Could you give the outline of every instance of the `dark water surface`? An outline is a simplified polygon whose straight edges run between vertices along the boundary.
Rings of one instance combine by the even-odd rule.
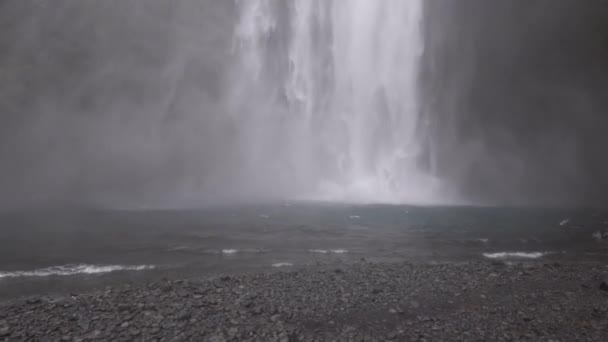
[[[289,204],[246,206],[184,211],[51,211],[7,212],[0,214],[0,298],[98,288],[117,283],[144,281],[165,277],[198,276],[228,272],[250,271],[324,263],[356,262],[363,258],[374,261],[462,261],[484,258],[500,252],[541,252],[546,259],[586,260],[606,258],[608,243],[599,239],[598,233],[608,232],[608,211],[588,209],[498,208],[460,207],[421,207],[378,205],[342,205],[315,203],[293,203]]]

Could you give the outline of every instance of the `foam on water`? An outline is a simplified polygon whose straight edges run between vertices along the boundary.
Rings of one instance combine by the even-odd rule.
[[[327,254],[331,253],[336,254],[343,254],[348,253],[348,250],[344,249],[334,249],[330,250],[322,249],[310,249],[309,251],[310,253]]]
[[[82,274],[101,274],[120,271],[140,271],[153,269],[156,267],[152,265],[100,265],[78,264],[76,265],[64,265],[26,271],[20,271],[0,272],[0,278],[36,277],[61,276],[68,276]]]
[[[281,267],[289,267],[293,266],[293,264],[288,262],[278,262],[280,263],[276,263],[272,264],[272,267],[280,268]]]
[[[326,254],[330,251],[327,250],[319,249],[312,249],[308,251],[311,253]]]
[[[532,259],[537,259],[545,256],[551,253],[548,252],[498,252],[494,253],[482,253],[485,258],[496,259],[517,258]]]
[[[221,252],[222,254],[231,255],[235,254],[239,252],[237,249],[222,249]]]
[[[343,254],[348,253],[348,250],[344,249],[334,249],[336,250],[331,250],[332,253],[339,254]]]

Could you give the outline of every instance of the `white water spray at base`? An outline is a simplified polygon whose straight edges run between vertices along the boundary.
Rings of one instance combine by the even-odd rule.
[[[418,95],[419,64],[423,51],[421,26],[423,15],[423,0],[291,0],[238,0],[240,19],[236,30],[235,51],[238,57],[238,65],[235,69],[233,98],[235,119],[247,129],[241,133],[243,162],[250,171],[250,180],[288,190],[291,197],[360,202],[393,202],[426,203],[438,202],[439,182],[421,162],[429,153],[424,147],[426,131]]]

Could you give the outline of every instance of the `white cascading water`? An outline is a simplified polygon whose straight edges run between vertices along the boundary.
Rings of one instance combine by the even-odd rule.
[[[424,123],[421,117],[418,99],[419,62],[423,51],[422,30],[423,0],[237,0],[240,17],[235,36],[235,51],[238,61],[234,74],[234,102],[241,105],[235,109],[236,119],[245,125],[247,133],[242,136],[243,156],[251,169],[257,168],[258,181],[274,181],[278,187],[289,188],[292,196],[331,200],[365,202],[424,203],[435,202],[438,188],[438,181],[419,165],[423,153]]]

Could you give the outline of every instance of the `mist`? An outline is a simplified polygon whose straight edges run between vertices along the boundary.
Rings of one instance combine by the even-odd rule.
[[[438,167],[443,177],[458,188],[457,192],[475,203],[552,205],[602,205],[606,202],[608,190],[607,182],[608,158],[604,150],[607,143],[605,132],[608,122],[606,112],[608,89],[608,27],[605,20],[608,14],[608,2],[599,0],[582,3],[571,1],[486,1],[467,0],[458,2],[428,1],[426,23],[427,53],[425,72],[428,111],[433,119],[433,145]]]
[[[0,202],[4,207],[42,205],[109,207],[191,207],[228,202],[297,199],[424,204],[473,204],[578,205],[599,204],[608,199],[608,159],[605,155],[608,99],[606,1],[569,1],[486,2],[478,0],[423,1],[419,21],[389,16],[385,6],[400,6],[390,1],[364,9],[378,11],[379,18],[357,18],[373,27],[395,23],[367,37],[360,27],[356,33],[339,29],[353,26],[348,6],[337,2],[318,2],[301,17],[302,2],[251,1],[271,7],[264,18],[272,20],[273,30],[243,37],[243,23],[246,16],[246,2],[217,0],[146,1],[70,0],[55,2],[7,0],[0,2],[0,110],[2,117],[0,140]],[[298,102],[277,89],[295,89],[292,65],[306,83],[306,100]],[[370,41],[389,42],[376,47],[376,56],[354,61],[347,58],[369,50]],[[357,130],[343,125],[337,111],[349,112]],[[297,19],[315,18],[314,23],[297,30]],[[342,44],[344,56],[330,51],[333,43]],[[254,67],[244,62],[260,58],[257,77]],[[391,32],[410,32],[412,36],[391,35]],[[246,43],[266,41],[264,48]],[[399,60],[373,58],[398,55]],[[397,75],[416,66],[416,72]]]

